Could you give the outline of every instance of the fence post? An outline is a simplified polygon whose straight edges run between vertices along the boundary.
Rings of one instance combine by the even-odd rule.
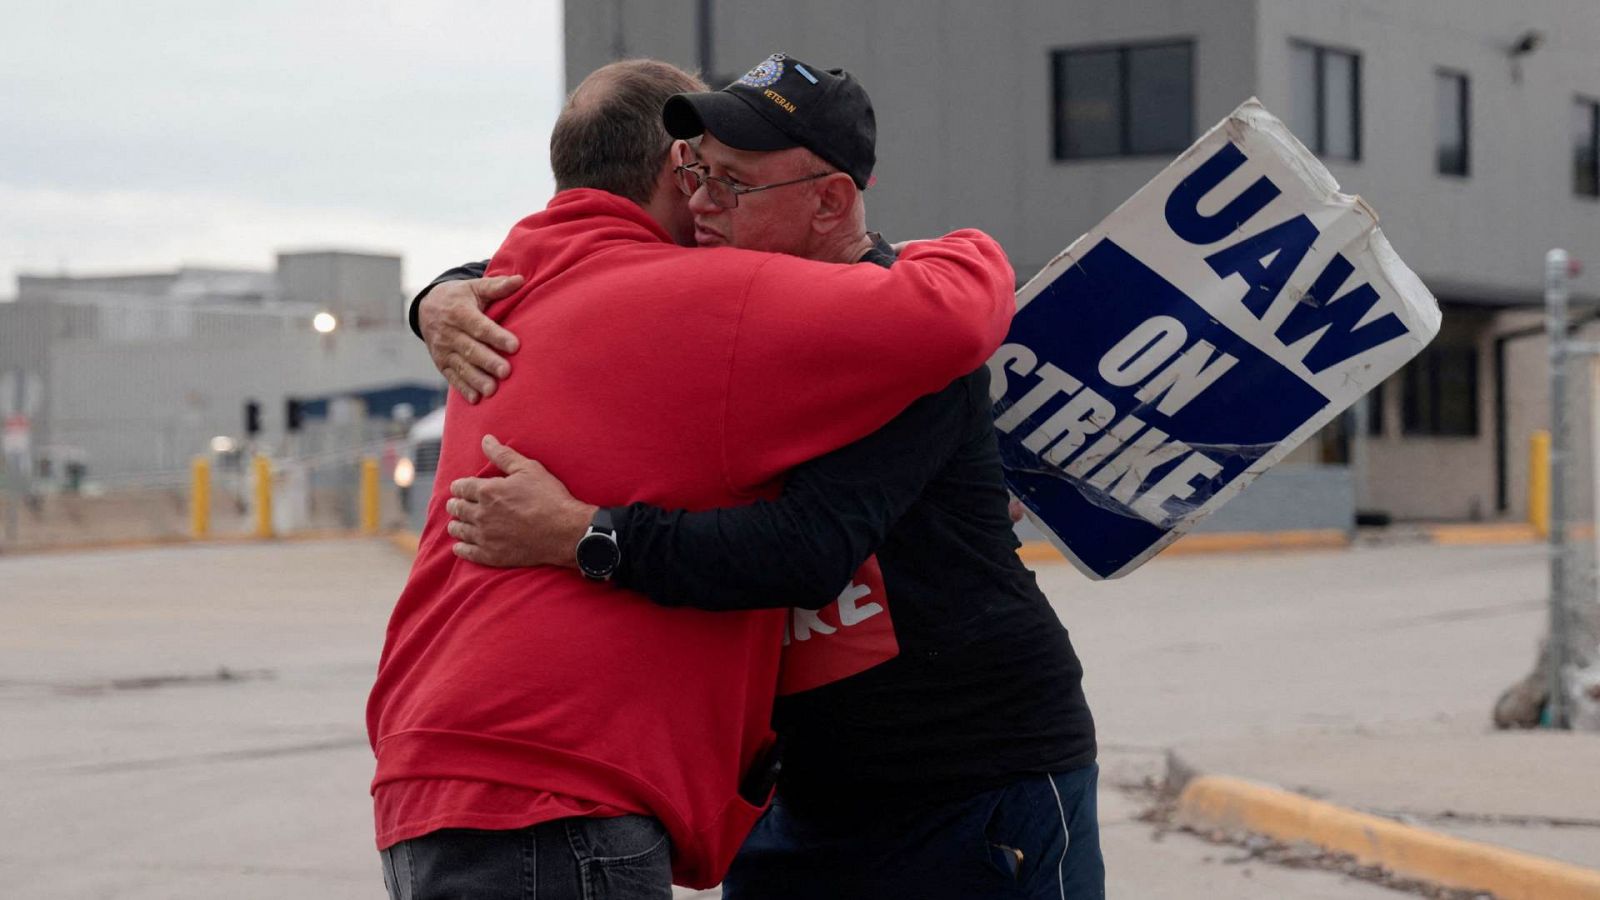
[[[380,494],[379,461],[374,457],[362,457],[361,464],[360,497],[361,521],[362,531],[367,534],[375,534],[379,531],[380,509]]]
[[[211,496],[210,462],[208,457],[200,455],[193,458],[191,473],[191,493],[190,524],[191,536],[195,539],[205,539],[209,534]]]
[[[1545,293],[1551,411],[1549,466],[1549,494],[1550,599],[1549,606],[1550,693],[1548,726],[1557,729],[1567,728],[1567,701],[1564,680],[1568,651],[1566,529],[1567,520],[1566,473],[1568,442],[1566,419],[1566,367],[1568,356],[1567,338],[1569,257],[1564,249],[1552,249],[1546,254]]]
[[[253,460],[255,511],[255,535],[259,538],[269,538],[273,536],[272,497],[272,476],[270,459],[263,455],[256,455]]]

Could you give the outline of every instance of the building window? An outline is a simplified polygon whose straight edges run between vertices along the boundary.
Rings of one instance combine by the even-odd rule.
[[[1404,369],[1402,412],[1403,430],[1406,435],[1474,437],[1478,435],[1478,352],[1474,346],[1440,346],[1436,343],[1426,349]]]
[[[1167,43],[1053,51],[1052,58],[1054,117],[1054,158],[1058,160],[1179,153],[1193,141],[1193,45],[1191,40]]]
[[[1441,71],[1436,74],[1436,113],[1437,117],[1436,154],[1437,171],[1441,174],[1466,177],[1469,173],[1470,159],[1470,87],[1468,77],[1463,74]]]
[[[1359,161],[1361,152],[1360,58],[1357,54],[1296,41],[1291,43],[1291,129],[1318,156]]]
[[[1600,197],[1600,102],[1581,98],[1575,101],[1573,112],[1574,190],[1580,196]]]

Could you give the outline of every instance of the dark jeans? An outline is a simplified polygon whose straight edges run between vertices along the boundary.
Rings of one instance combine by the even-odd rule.
[[[670,845],[663,827],[654,819],[638,816],[610,818],[567,818],[517,830],[444,829],[399,843],[381,852],[385,884],[391,900],[671,900]]]
[[[724,900],[859,900],[906,897],[921,900],[983,900],[987,898],[1029,898],[1033,900],[1103,900],[1105,895],[1096,806],[1098,766],[1094,765],[1066,772],[1026,777],[1001,788],[913,815],[889,813],[864,819],[818,821],[798,815],[779,800],[764,816],[740,850],[724,883]]]

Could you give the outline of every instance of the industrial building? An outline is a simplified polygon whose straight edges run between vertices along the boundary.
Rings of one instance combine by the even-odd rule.
[[[1370,396],[1361,423],[1353,415],[1308,443],[1210,523],[1210,527],[1318,527],[1350,522],[1354,507],[1404,519],[1466,520],[1525,516],[1529,435],[1548,422],[1546,351],[1541,329],[1543,260],[1548,248],[1563,247],[1590,266],[1572,285],[1576,310],[1591,311],[1600,291],[1600,5],[1587,0],[1392,0],[1137,0],[1022,0],[982,4],[899,0],[816,0],[804,3],[709,0],[566,0],[567,86],[611,59],[648,55],[700,71],[725,84],[774,51],[854,72],[874,98],[878,125],[877,183],[868,193],[869,224],[897,240],[975,225],[998,237],[1024,280],[1133,193],[1199,135],[1252,95],[1285,120],[1346,188],[1374,205],[1396,250],[1429,286],[1445,310],[1442,334],[1420,357]],[[1587,433],[1574,435],[1578,453],[1588,453]]]

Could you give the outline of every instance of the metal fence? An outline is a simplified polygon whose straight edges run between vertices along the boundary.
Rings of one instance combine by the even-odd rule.
[[[207,539],[293,537],[339,533],[374,533],[407,527],[412,467],[404,441],[390,435],[390,423],[373,421],[358,429],[310,429],[294,455],[264,456],[242,447],[197,455],[185,469],[78,480],[70,473],[47,479],[32,476],[23,487],[17,466],[8,466],[0,477],[0,552]]]

